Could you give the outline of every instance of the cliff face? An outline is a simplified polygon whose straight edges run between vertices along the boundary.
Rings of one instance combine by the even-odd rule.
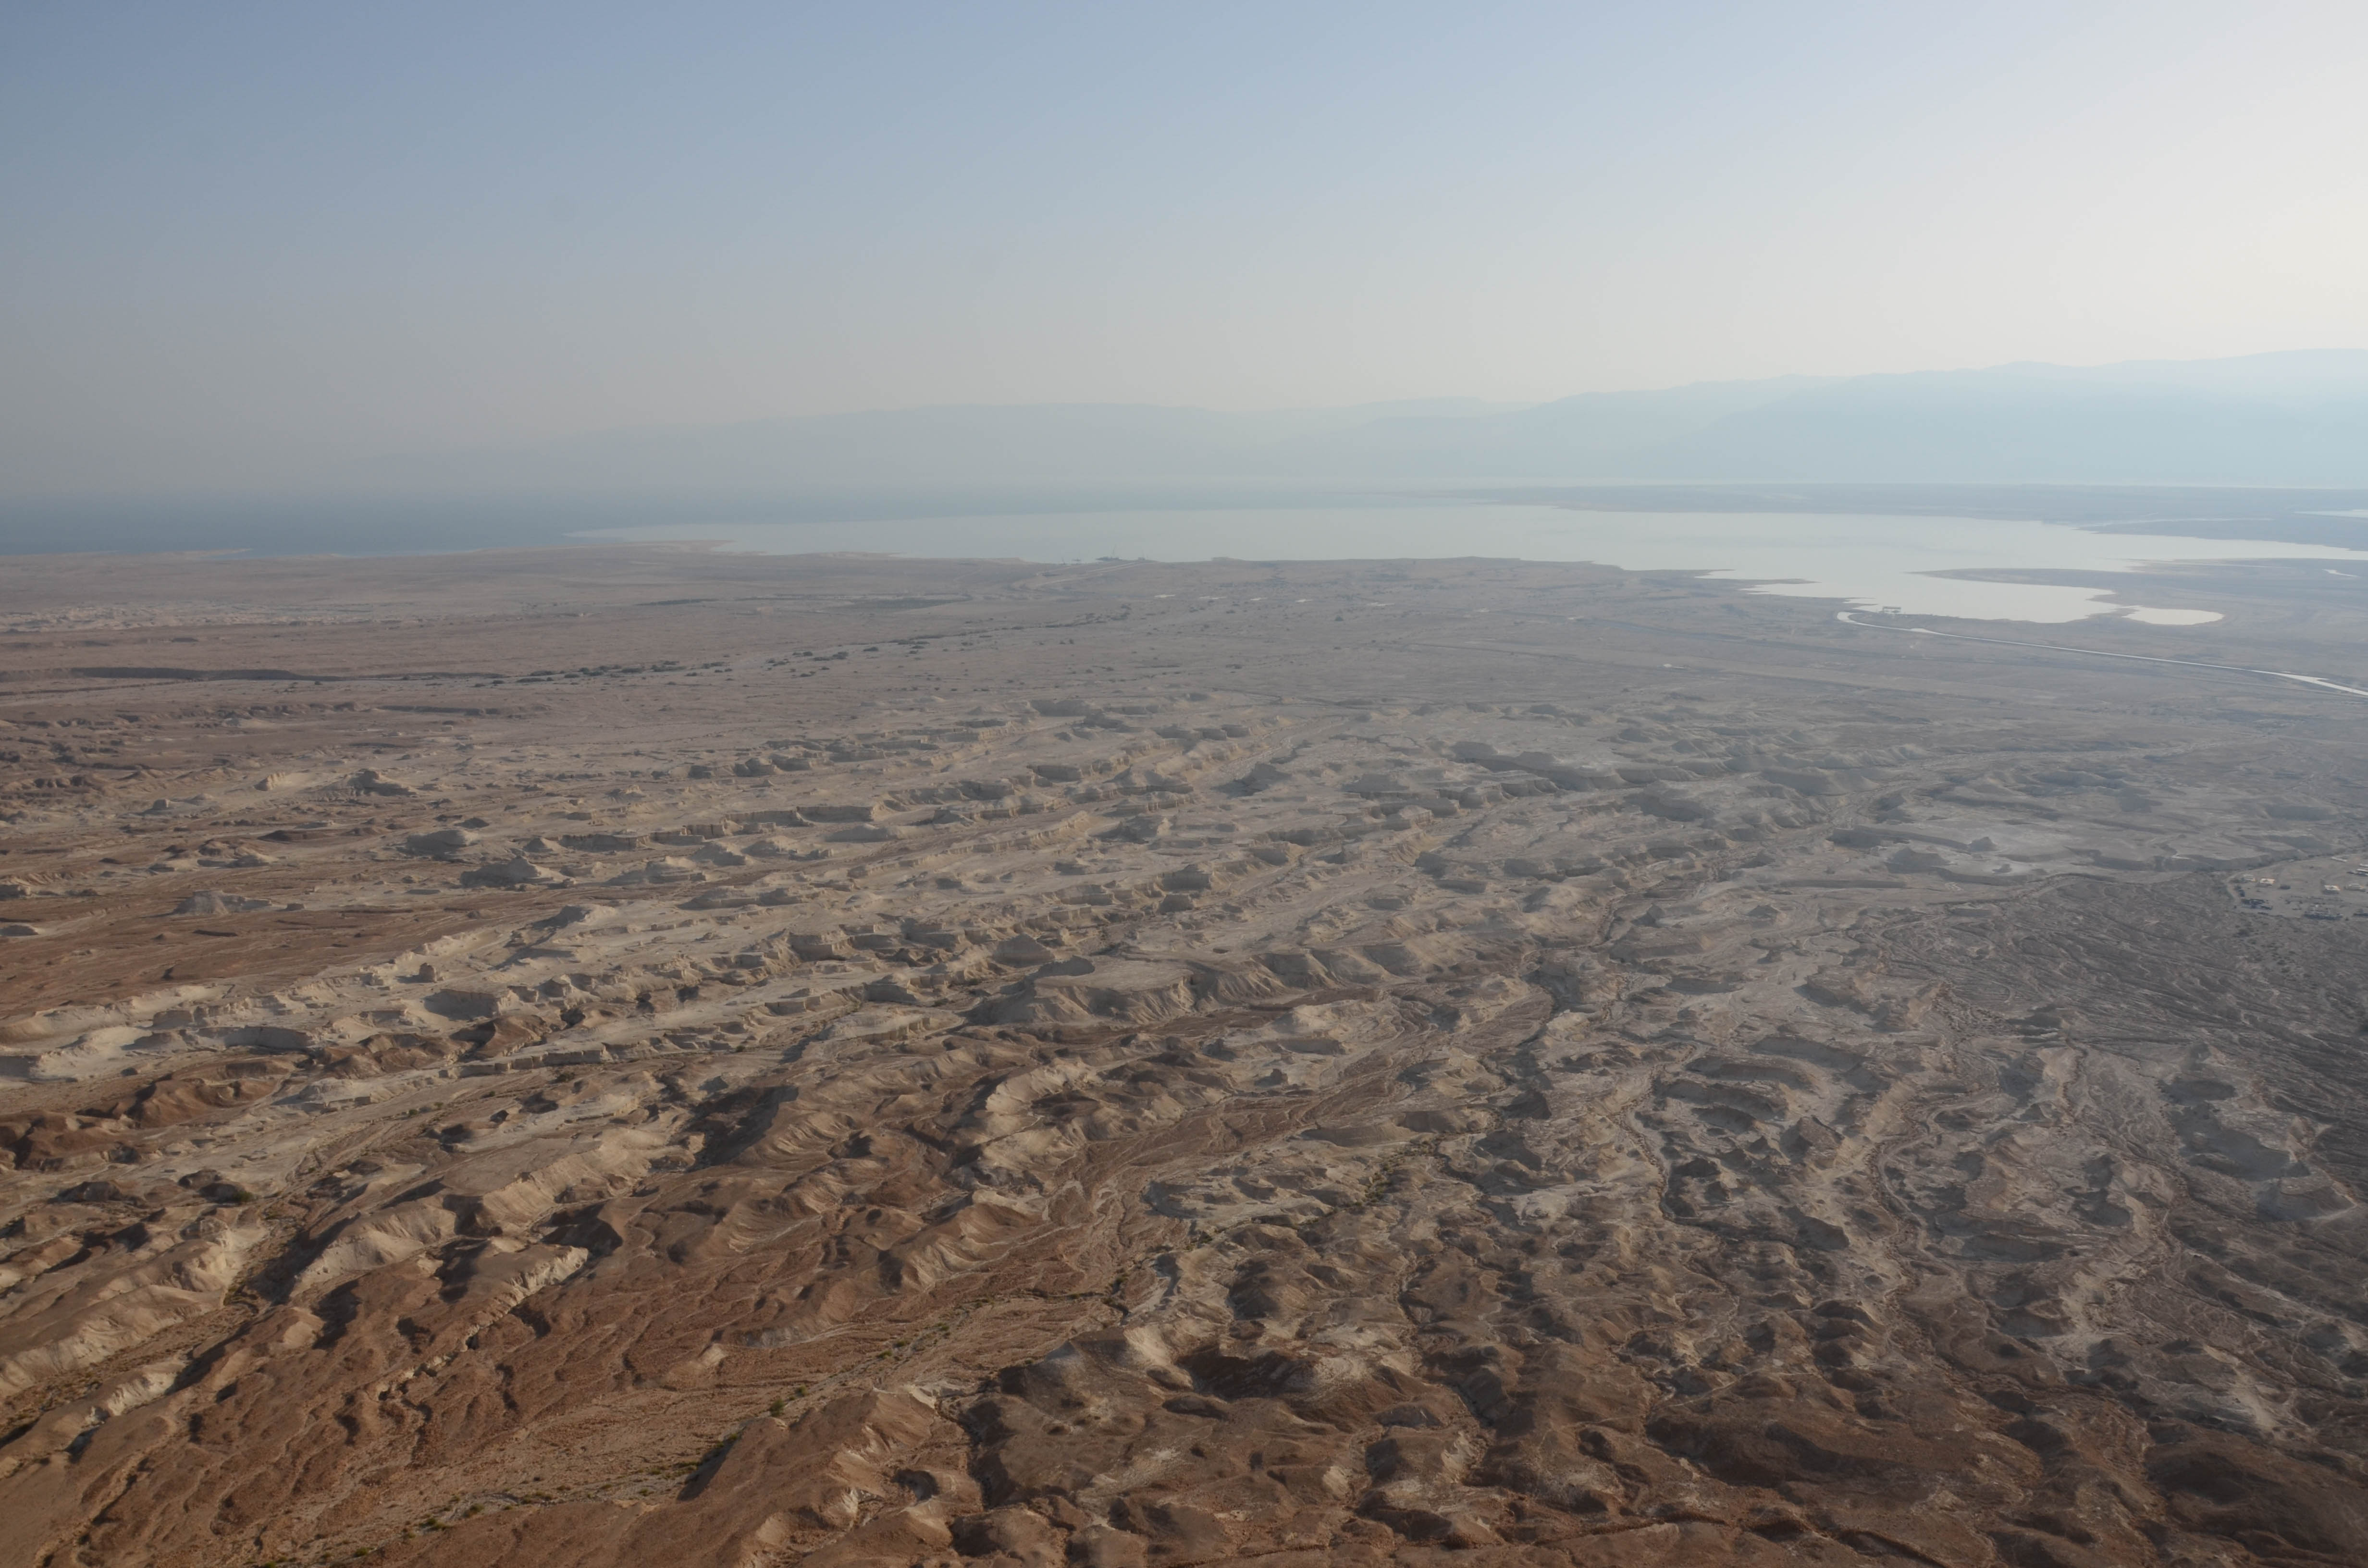
[[[200,641],[176,667],[290,670],[323,687],[64,676],[28,645],[15,692],[0,1245],[0,1563],[1192,1563],[1258,1556],[1294,1562],[2248,1564],[2368,1562],[2368,1133],[2358,703],[2338,694],[1970,645],[1942,658],[1725,586],[1511,565],[1026,568],[619,555],[581,555],[531,610],[491,566],[406,565],[419,580],[362,624],[304,608],[353,592],[318,566],[255,564],[240,590],[281,619],[168,612],[187,585],[122,572],[75,634]],[[2152,652],[2136,627],[2059,633]],[[751,608],[799,605],[787,635]]]

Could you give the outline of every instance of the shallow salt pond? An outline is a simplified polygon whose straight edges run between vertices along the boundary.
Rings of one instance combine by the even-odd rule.
[[[2318,545],[2110,533],[2042,522],[1915,516],[1583,511],[1528,504],[1377,504],[1363,506],[1030,513],[833,521],[680,524],[596,530],[577,537],[631,541],[719,540],[725,549],[762,553],[871,551],[927,557],[1015,558],[1043,562],[1144,558],[1162,561],[1497,558],[1595,562],[1634,571],[1682,571],[1752,584],[1751,592],[1844,601],[1856,608],[1960,618],[2057,623],[2112,614],[2158,625],[2198,625],[2221,619],[2217,611],[2144,606],[2114,589],[1964,579],[1935,573],[2131,572],[2149,562],[2274,559],[2337,562],[2368,576],[2368,552]]]

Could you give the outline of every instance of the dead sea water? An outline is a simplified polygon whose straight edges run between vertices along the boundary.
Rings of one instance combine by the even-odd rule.
[[[1997,581],[1976,574],[2029,572],[2129,573],[2149,562],[2273,559],[2326,560],[2368,574],[2368,552],[2328,546],[2100,532],[2040,521],[1920,516],[1586,511],[1536,505],[1461,503],[1283,507],[1175,508],[798,522],[689,523],[592,530],[578,537],[622,541],[717,540],[727,550],[758,552],[871,551],[926,557],[1019,558],[1041,562],[1146,558],[1158,561],[1497,558],[1597,562],[1633,571],[1678,571],[1748,583],[1752,592],[1839,600],[1858,608],[1970,619],[2057,623],[2114,614],[2156,624],[2203,624],[2220,618],[2215,611],[2145,606],[2111,588]]]

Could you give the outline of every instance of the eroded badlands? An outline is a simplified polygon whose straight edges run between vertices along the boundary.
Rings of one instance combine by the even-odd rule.
[[[369,562],[15,562],[0,596],[0,1564],[2356,1564],[2368,1561],[2367,703],[2293,685],[1850,628],[1827,607],[1682,579],[1491,562],[1070,567],[734,558],[650,549]],[[2225,568],[2211,631],[2089,623],[2045,641],[2357,677],[2361,597],[2262,568]]]

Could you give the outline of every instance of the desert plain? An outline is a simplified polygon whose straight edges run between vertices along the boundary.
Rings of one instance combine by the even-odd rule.
[[[2209,628],[1838,619],[1835,606],[1679,575],[1486,561],[1048,565],[586,547],[374,560],[58,556],[9,562],[0,608],[0,1565],[652,1564],[1179,1568],[1190,1563],[2101,1568],[2368,1563],[2368,593],[2312,563],[2233,563],[2149,577],[2146,600],[2225,610]]]

